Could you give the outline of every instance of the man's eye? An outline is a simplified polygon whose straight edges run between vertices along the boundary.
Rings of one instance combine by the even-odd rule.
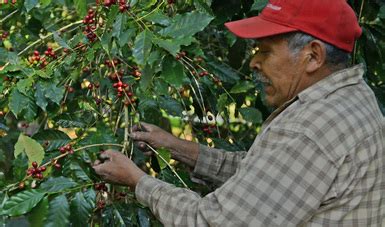
[[[257,53],[263,54],[267,54],[271,51],[265,50],[259,50],[259,52]]]

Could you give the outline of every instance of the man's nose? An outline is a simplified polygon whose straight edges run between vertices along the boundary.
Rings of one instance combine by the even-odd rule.
[[[260,70],[261,67],[260,62],[258,55],[259,54],[257,54],[253,56],[250,61],[249,66],[251,70]]]

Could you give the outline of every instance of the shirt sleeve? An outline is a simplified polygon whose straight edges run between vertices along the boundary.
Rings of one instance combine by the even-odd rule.
[[[222,184],[235,173],[236,170],[240,161],[245,157],[246,153],[245,151],[229,152],[224,151],[226,150],[211,148],[200,144],[200,150],[198,158],[193,172],[194,176],[210,181],[218,185]]]
[[[187,189],[182,189],[148,176],[141,177],[136,189],[136,195],[139,202],[148,206],[152,211],[165,226],[295,226],[303,224],[311,218],[319,207],[325,195],[328,191],[338,170],[316,144],[307,137],[291,131],[270,129],[256,145],[259,150],[250,150],[248,155],[241,161],[234,175],[219,188],[203,197],[194,192]]]

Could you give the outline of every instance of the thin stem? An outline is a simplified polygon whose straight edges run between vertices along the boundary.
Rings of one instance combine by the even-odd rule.
[[[9,18],[14,14],[18,12],[18,9],[15,10],[6,16],[2,19],[0,21],[0,25],[2,23]]]
[[[129,137],[129,128],[128,130],[129,124],[129,117],[128,106],[124,105],[124,120],[125,124],[124,135],[124,141],[122,151],[122,153],[125,153],[127,150],[129,143],[128,139]]]
[[[22,55],[24,53],[29,49],[35,45],[43,41],[53,35],[53,33],[49,33],[45,36],[44,36],[41,38],[37,40],[29,45],[24,49],[20,52],[19,51],[18,56]],[[81,20],[79,21],[77,21],[67,25],[59,29],[58,32],[60,32],[66,29],[75,25],[81,24],[83,21]]]
[[[148,144],[146,144],[148,148],[150,148],[157,156],[158,157],[165,163],[179,180],[183,185],[186,188],[188,188],[187,184],[185,183],[174,169],[155,149]]]
[[[158,11],[159,8],[163,5],[164,1],[162,1],[156,8],[147,14],[137,19],[137,20],[141,20],[140,21],[146,17],[157,11]]]

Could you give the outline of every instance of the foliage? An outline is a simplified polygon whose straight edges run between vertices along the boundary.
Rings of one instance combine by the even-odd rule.
[[[221,1],[217,0],[162,0],[101,1],[61,0],[24,0],[0,5],[0,208],[0,224],[26,222],[33,226],[66,226],[70,223],[75,226],[97,225],[136,226],[160,225],[149,211],[136,202],[132,191],[120,186],[107,184],[101,181],[91,168],[91,163],[97,159],[99,151],[110,148],[119,149],[150,174],[181,187],[186,186],[203,194],[211,188],[193,183],[189,178],[189,168],[170,160],[170,153],[165,149],[158,149],[156,158],[145,157],[134,145],[128,136],[131,126],[140,121],[154,123],[173,132],[176,136],[232,151],[245,150],[250,146],[258,132],[262,122],[270,112],[263,104],[262,93],[254,91],[260,87],[253,81],[247,66],[248,41],[236,38],[223,28],[223,22],[257,14],[267,2],[266,0]],[[379,0],[370,2],[350,0],[351,4],[359,16],[364,32],[355,49],[353,62],[363,62],[367,67],[366,79],[375,91],[381,104],[385,104],[384,80],[385,66],[383,59],[385,44],[385,4]]]

